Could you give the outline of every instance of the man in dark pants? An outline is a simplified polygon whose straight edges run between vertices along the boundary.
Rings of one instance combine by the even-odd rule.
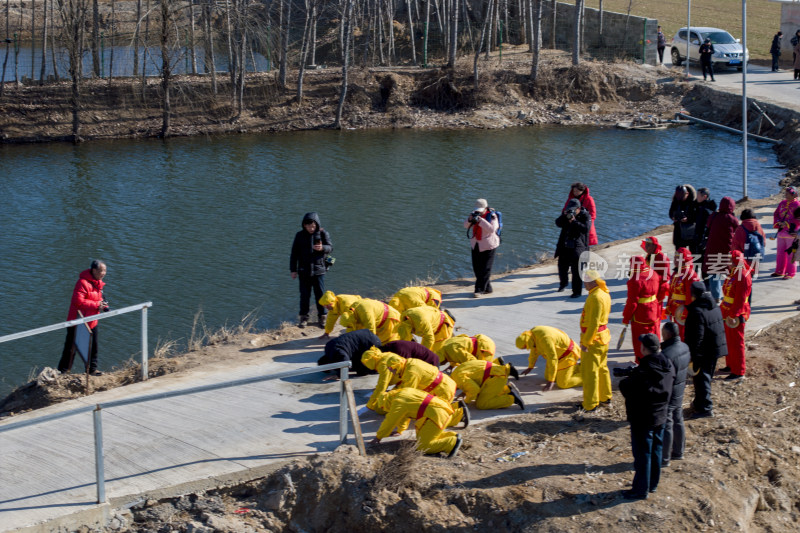
[[[684,339],[689,348],[691,356],[691,364],[690,369],[694,377],[695,396],[692,406],[694,411],[690,419],[713,417],[713,406],[711,398],[711,381],[716,367],[717,359],[727,355],[727,347],[724,329],[724,320],[720,310],[710,292],[707,291],[704,283],[696,280],[691,287],[692,296],[694,300],[688,307],[688,313],[686,318]]]
[[[619,385],[620,391],[625,398],[627,418],[631,426],[631,442],[635,473],[631,489],[623,492],[623,497],[627,499],[646,499],[649,493],[655,492],[660,479],[664,427],[675,376],[675,371],[669,359],[661,352],[658,338],[655,334],[649,333],[639,336],[643,356],[638,366]]]
[[[712,82],[715,81],[714,77],[712,57],[715,51],[710,38],[706,38],[704,43],[699,46],[700,61],[704,80],[707,80],[707,75],[710,75]]]
[[[778,31],[773,38],[770,50],[770,53],[772,57],[772,72],[779,72],[779,60],[781,53],[781,45],[782,31]]]
[[[377,373],[365,366],[362,361],[362,354],[374,346],[381,347],[381,342],[379,338],[369,330],[363,329],[345,333],[327,342],[324,350],[324,354],[318,361],[319,366],[344,361],[352,361],[351,369],[356,372],[358,376]]]
[[[82,316],[92,316],[108,310],[108,303],[104,300],[102,290],[106,283],[102,281],[107,271],[107,266],[103,261],[95,260],[91,264],[90,269],[82,271],[74,288],[67,319],[72,320],[79,318],[79,311]],[[63,373],[70,372],[74,360],[76,327],[88,327],[92,333],[92,340],[88,368],[88,372],[94,375],[99,375],[103,373],[97,370],[98,360],[98,322],[97,320],[78,326],[67,327],[67,334],[61,358],[58,365],[58,370]]]
[[[588,238],[591,221],[589,213],[582,209],[579,200],[572,198],[560,216],[556,219],[555,223],[561,230],[556,249],[555,256],[558,260],[559,281],[560,280],[558,292],[563,291],[569,283],[570,269],[572,274],[572,298],[580,297],[582,290],[582,281],[580,277],[580,255],[588,249]]]
[[[313,288],[318,317],[318,322],[320,327],[324,328],[328,310],[318,302],[325,292],[324,277],[327,269],[325,258],[332,250],[332,244],[329,233],[321,227],[319,216],[315,211],[304,214],[302,225],[303,229],[295,235],[290,257],[290,270],[292,279],[299,279],[300,298],[299,327],[304,328],[307,324],[310,310],[309,299]]]
[[[496,251],[500,244],[500,238],[497,233],[500,227],[500,222],[497,212],[493,209],[489,208],[488,203],[485,199],[477,199],[473,211],[464,223],[470,240],[473,270],[476,277],[474,292],[473,296],[477,298],[484,294],[489,294],[493,292],[490,280],[491,272]]]
[[[717,210],[717,204],[711,197],[709,188],[702,187],[697,189],[696,195],[695,218],[695,234],[694,239],[689,246],[690,251],[697,257],[702,258],[708,234],[707,225],[710,215]]]
[[[682,405],[688,368],[691,358],[688,346],[680,340],[678,323],[668,322],[662,326],[662,338],[661,349],[663,353],[670,361],[675,371],[675,376],[667,414],[663,442],[663,451],[662,466],[669,466],[671,460],[679,460],[683,459],[685,444],[685,437],[683,413]]]

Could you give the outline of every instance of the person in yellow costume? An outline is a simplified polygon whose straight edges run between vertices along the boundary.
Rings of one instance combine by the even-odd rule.
[[[473,336],[462,334],[450,338],[441,343],[441,346],[437,352],[440,358],[441,364],[448,363],[454,367],[471,360],[494,360],[494,356],[496,352],[496,347],[494,342],[490,337],[480,334]]]
[[[422,306],[430,306],[438,309],[442,300],[442,296],[441,291],[435,289],[424,287],[406,287],[397,292],[389,299],[388,304],[396,309],[401,313],[409,309]]]
[[[520,394],[514,384],[509,382],[509,375],[513,375],[511,371],[513,367],[511,364],[502,365],[487,361],[474,359],[461,364],[450,374],[452,378],[465,395],[464,402],[469,403],[475,400],[477,409],[500,409],[509,407],[515,403],[524,410],[525,406]]]
[[[350,309],[357,301],[361,300],[360,295],[336,294],[331,291],[326,291],[320,299],[318,303],[328,310],[324,332],[321,338],[328,338],[332,332],[337,322],[342,314]],[[352,331],[351,328],[346,331]]]
[[[584,274],[584,285],[589,292],[581,316],[580,323],[581,331],[580,346],[582,351],[581,376],[583,383],[583,402],[581,407],[586,411],[593,411],[600,404],[608,404],[612,398],[610,374],[607,365],[607,356],[611,336],[607,326],[611,305],[610,293],[605,282],[596,270],[587,270]]]
[[[383,439],[393,434],[393,429],[398,428],[400,433],[406,428],[410,419],[415,419],[417,449],[427,454],[448,453],[448,457],[452,457],[457,454],[462,442],[461,436],[451,431],[444,431],[447,427],[452,425],[451,420],[454,415],[453,407],[445,401],[421,390],[410,388],[394,389],[387,395],[388,411],[384,420],[378,430],[372,444],[377,444]]]
[[[398,339],[397,330],[400,319],[400,313],[385,303],[376,300],[363,298],[359,300],[347,311],[342,314],[340,321],[343,326],[356,330],[363,329],[368,329],[377,335],[383,344]]]
[[[454,321],[450,315],[433,307],[421,306],[404,311],[401,316],[401,320],[397,331],[401,340],[413,340],[413,334],[421,337],[421,344],[427,348],[437,353],[443,342],[451,337],[454,325]]]
[[[563,389],[575,387],[582,384],[580,373],[580,347],[563,331],[554,327],[546,326],[537,326],[529,330],[525,331],[516,338],[516,348],[530,350],[528,367],[520,373],[526,376],[534,367],[540,355],[546,361],[545,376],[546,383],[542,391],[551,391],[556,385]]]

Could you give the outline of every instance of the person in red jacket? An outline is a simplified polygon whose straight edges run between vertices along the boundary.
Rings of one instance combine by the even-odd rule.
[[[647,264],[644,258],[640,256],[633,256],[631,260],[631,276],[627,283],[627,299],[623,314],[623,324],[631,326],[631,333],[637,365],[643,356],[639,336],[650,333],[660,336],[661,306],[658,296],[661,290],[661,279]]]
[[[703,276],[707,286],[715,300],[719,301],[721,297],[722,278],[729,268],[729,254],[732,247],[734,232],[740,224],[734,213],[735,203],[731,197],[725,196],[720,202],[719,211],[712,213],[707,221],[708,236],[703,259]]]
[[[670,261],[666,254],[662,252],[662,247],[657,238],[652,236],[642,240],[641,247],[646,253],[645,261],[652,271],[660,277],[660,291],[657,297],[663,314],[663,301],[669,294],[670,272]]]
[[[731,264],[728,276],[722,288],[723,300],[720,309],[725,320],[725,334],[728,351],[726,358],[727,367],[731,373],[725,380],[734,380],[742,378],[745,374],[746,367],[745,358],[745,324],[750,315],[750,305],[748,300],[752,287],[751,269],[748,265],[742,253],[737,250],[731,252]]]
[[[82,272],[74,288],[67,319],[68,321],[78,318],[78,311],[84,316],[95,315],[108,310],[108,303],[104,300],[102,291],[105,284],[102,280],[106,275],[107,267],[104,261],[94,260],[89,269]],[[70,371],[74,360],[76,327],[84,326],[73,326],[68,328],[62,356],[58,365],[58,370],[64,374]],[[97,368],[98,334],[98,320],[85,323],[92,332],[92,339],[88,372],[94,375],[101,375]]]
[[[672,320],[678,324],[680,337],[683,341],[685,332],[685,321],[688,314],[688,306],[693,300],[691,292],[691,284],[696,281],[701,281],[699,276],[695,270],[691,252],[686,248],[681,247],[676,250],[674,258],[675,267],[670,280],[670,284],[669,295],[667,305],[667,314]]]
[[[596,207],[594,199],[590,194],[588,186],[580,182],[576,182],[571,185],[570,193],[564,207],[565,210],[569,202],[573,198],[580,201],[582,209],[586,210],[590,214],[591,220],[588,241],[589,246],[598,245],[598,239],[595,227],[596,211]]]

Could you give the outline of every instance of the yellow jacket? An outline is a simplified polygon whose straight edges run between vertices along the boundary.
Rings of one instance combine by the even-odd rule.
[[[374,411],[379,411],[383,410],[381,397],[385,393],[389,386],[397,384],[401,378],[402,370],[406,361],[403,357],[392,353],[387,353],[376,364],[375,369],[379,374],[379,378],[375,388],[367,403],[367,407]]]
[[[457,366],[471,360],[492,360],[496,351],[496,347],[494,342],[490,337],[480,334],[478,334],[473,337],[463,334],[446,339],[438,351],[441,363],[447,362],[452,366]]]
[[[413,388],[422,390],[448,401],[452,401],[455,395],[456,389],[456,382],[450,377],[441,372],[438,368],[424,361],[416,359],[408,359],[402,369],[398,368],[398,374],[400,381],[397,388]]]
[[[342,315],[341,320],[342,325],[352,328],[353,330],[368,329],[377,335],[383,344],[396,339],[396,329],[397,325],[400,320],[400,313],[395,309],[380,301],[366,298],[358,301],[346,312]]]
[[[326,303],[321,303],[326,300],[324,295],[320,300],[320,304],[325,305],[332,303],[332,309],[328,312],[325,325],[325,333],[330,334],[333,330],[337,321],[342,314],[347,311],[357,302],[362,299],[359,295],[337,294],[333,302],[326,301]],[[348,332],[353,330],[348,328]]]
[[[400,290],[389,300],[388,304],[396,309],[401,313],[411,308],[422,306],[429,306],[438,308],[442,300],[441,291],[425,287],[407,287]]]
[[[453,320],[448,314],[433,307],[426,306],[422,306],[406,310],[401,317],[401,322],[397,332],[402,340],[413,340],[414,333],[421,338],[421,344],[429,349],[433,349],[434,344],[448,339],[452,335]]]
[[[404,428],[408,419],[416,419],[416,428],[419,429],[426,420],[430,420],[442,430],[446,427],[454,412],[451,406],[443,400],[418,389],[404,388],[395,390],[389,393],[390,403],[388,412],[376,435],[379,440],[388,437],[395,427]]]
[[[488,361],[474,359],[461,364],[452,372],[451,377],[462,391],[466,394],[465,401],[469,403],[476,400],[485,381],[492,377],[508,377],[509,373],[509,366],[496,364]]]
[[[554,327],[546,326],[536,326],[527,332],[527,347],[530,351],[528,362],[528,367],[533,368],[539,356],[546,360],[545,379],[550,382],[556,381],[556,375],[558,371],[574,366],[580,361],[580,347],[563,331]]]
[[[580,342],[582,346],[587,347],[593,344],[609,344],[611,336],[607,326],[611,305],[610,293],[603,280],[596,280],[598,286],[589,291],[580,320],[581,334]]]

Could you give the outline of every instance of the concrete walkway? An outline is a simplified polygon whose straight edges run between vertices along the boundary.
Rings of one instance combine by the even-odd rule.
[[[95,505],[92,415],[88,413],[0,433],[0,530],[6,531],[43,524],[30,530],[42,531],[97,522],[112,508],[131,504],[148,497],[177,494],[215,486],[220,480],[233,481],[257,478],[291,457],[330,451],[338,446],[338,383],[322,383],[320,374],[268,382],[103,410],[106,491],[110,505]],[[493,281],[494,294],[476,300],[468,292],[445,295],[445,305],[457,318],[458,332],[487,334],[497,341],[498,353],[523,369],[528,358],[513,346],[515,337],[523,330],[542,324],[560,327],[577,340],[583,299],[569,299],[569,291],[555,293],[558,284],[555,264],[524,270]],[[319,339],[305,339],[260,349],[263,358],[254,363],[218,370],[168,376],[105,392],[19,416],[0,425],[98,403],[266,374],[315,364],[323,345]],[[748,328],[752,332],[796,313],[792,301],[800,297],[800,278],[788,281],[762,276],[754,285],[754,313]],[[611,327],[613,348],[621,328],[620,318],[625,296],[625,280],[611,279],[619,259],[640,253],[639,240],[608,247],[598,252],[610,265],[608,277],[613,299]],[[540,361],[534,373],[518,382],[530,411],[554,402],[579,400],[580,389],[542,393],[544,364]],[[354,379],[358,404],[364,406],[377,377]],[[629,339],[621,351],[611,351],[610,366],[626,364],[633,358]],[[503,411],[473,412],[478,420],[517,414],[519,410],[515,407]],[[381,418],[370,414],[362,422],[368,439],[373,436]],[[762,272],[771,273],[775,257],[775,241],[767,241],[768,253]],[[773,206],[758,211],[764,226],[770,226]],[[657,235],[662,243],[672,242],[670,234]]]

